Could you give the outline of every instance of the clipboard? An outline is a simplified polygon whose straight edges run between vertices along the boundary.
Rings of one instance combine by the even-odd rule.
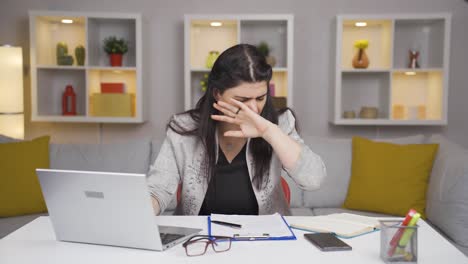
[[[246,235],[242,234],[242,228],[238,230],[233,230],[233,235],[231,236],[233,241],[253,241],[276,240],[297,240],[297,239],[294,233],[291,228],[288,224],[283,216],[278,214],[281,218],[281,219],[288,231],[288,235],[275,236],[268,233],[259,232],[258,234],[250,234]],[[211,231],[213,230],[211,220],[211,216],[207,216],[208,231],[208,235],[210,236],[214,236]],[[241,217],[243,216],[238,216]]]

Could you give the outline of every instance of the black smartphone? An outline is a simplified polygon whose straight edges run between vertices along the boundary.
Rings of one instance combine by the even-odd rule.
[[[332,233],[306,233],[308,234],[304,234],[304,237],[322,251],[339,251],[352,250],[352,247],[345,243],[345,242],[338,238]]]

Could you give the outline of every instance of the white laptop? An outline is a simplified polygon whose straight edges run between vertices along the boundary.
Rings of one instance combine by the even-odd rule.
[[[157,226],[151,199],[144,174],[115,173],[42,169],[36,169],[37,173],[53,227],[56,235],[57,240],[64,241],[127,247],[160,251],[170,248],[202,230],[198,229],[172,226]]]

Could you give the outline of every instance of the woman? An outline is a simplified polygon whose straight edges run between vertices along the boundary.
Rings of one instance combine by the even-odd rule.
[[[254,46],[245,44],[240,44],[226,50],[217,59],[209,75],[206,92],[194,109],[174,116],[168,124],[167,135],[156,161],[150,170],[148,180],[154,208],[156,214],[162,213],[173,198],[180,182],[182,186],[181,200],[176,209],[176,214],[195,215],[207,215],[212,213],[235,214],[271,214],[277,212],[289,216],[290,211],[280,183],[281,169],[285,170],[302,189],[311,190],[318,188],[326,174],[325,167],[320,157],[312,152],[299,136],[295,128],[295,120],[291,111],[286,109],[278,113],[273,106],[268,87],[272,76],[272,69]]]

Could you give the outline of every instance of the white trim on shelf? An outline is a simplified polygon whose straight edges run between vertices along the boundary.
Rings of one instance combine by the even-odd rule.
[[[69,65],[71,66],[65,65],[39,65],[35,67],[40,70],[41,69],[61,70],[86,70],[86,66],[77,66]]]
[[[392,71],[389,69],[381,68],[383,69],[375,68],[371,68],[369,69],[342,69],[341,72],[344,73],[386,73]]]
[[[184,15],[184,109],[187,110],[191,108],[192,95],[191,88],[191,69],[190,71],[191,65],[190,56],[191,38],[190,34],[191,26],[191,22],[194,18],[190,15]]]
[[[190,71],[193,72],[209,72],[212,70],[209,68],[191,68]]]
[[[34,121],[43,122],[59,122],[82,123],[142,123],[139,119],[132,117],[102,117],[78,115],[76,116],[49,115],[48,115],[42,115],[37,117]]]
[[[354,14],[340,14],[337,16],[345,20],[362,20],[366,19],[379,20],[411,20],[434,19],[446,19],[451,16],[451,13],[442,12],[440,13],[408,13],[404,14],[400,13],[388,14],[368,14],[364,15]]]
[[[448,124],[443,120],[407,120],[385,119],[361,119],[357,118],[353,119],[348,119],[340,118],[334,122],[333,123],[337,125],[378,125],[412,125],[410,126],[417,125],[421,125],[428,126],[432,125],[437,126],[444,125]]]
[[[293,73],[293,66],[294,48],[293,50],[294,44],[294,16],[292,15],[285,15],[285,19],[287,22],[287,76],[288,87],[287,102],[287,106],[291,108],[293,107],[294,98],[294,94]]]
[[[392,72],[442,72],[445,70],[442,68],[396,68],[392,69]]]
[[[111,18],[112,19],[136,19],[141,16],[140,14],[136,13],[117,13],[95,12],[84,12],[62,11],[39,10],[33,10],[28,12],[30,13],[28,14],[35,16],[54,16],[61,17],[66,16],[83,17],[94,18],[101,19],[99,18],[107,19]]]
[[[92,70],[109,71],[137,71],[138,67],[121,67],[103,66],[88,66],[87,69]]]
[[[273,72],[287,72],[288,70],[288,68],[286,67],[274,67],[272,68]]]

